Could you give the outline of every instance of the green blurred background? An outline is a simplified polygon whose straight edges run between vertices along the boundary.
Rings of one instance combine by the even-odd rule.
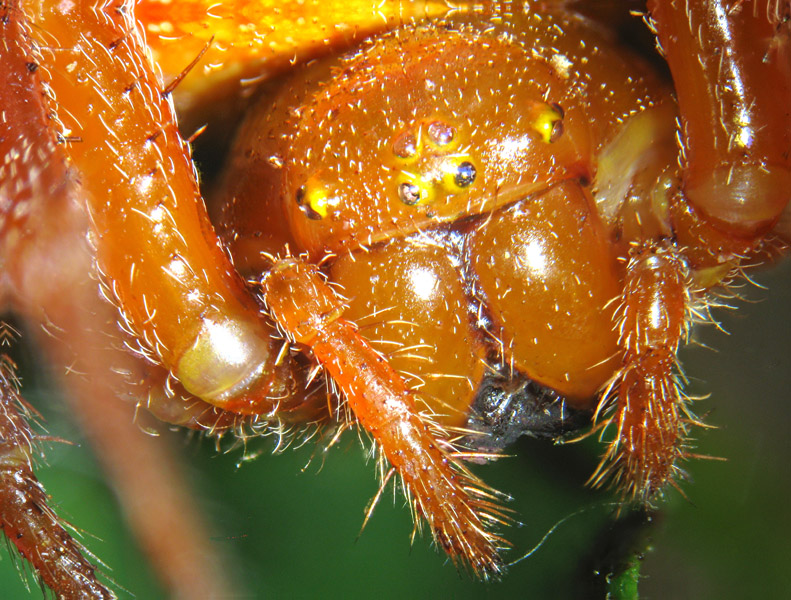
[[[314,447],[272,456],[267,452],[237,469],[240,453],[217,454],[212,445],[180,432],[172,435],[183,452],[196,497],[213,522],[212,544],[229,558],[231,577],[237,587],[226,598],[501,598],[581,598],[589,595],[578,583],[588,576],[598,533],[607,524],[612,496],[583,486],[598,461],[595,439],[561,448],[527,439],[513,449],[513,457],[476,470],[494,486],[515,496],[511,505],[524,525],[506,532],[515,549],[507,556],[512,559],[532,548],[556,522],[582,509],[557,529],[535,555],[512,567],[501,583],[481,584],[458,572],[422,538],[410,546],[411,522],[402,499],[385,495],[364,533],[357,539],[365,507],[377,488],[372,464],[367,464],[355,434],[349,436],[329,453],[322,467],[318,459],[305,469]],[[785,264],[755,276],[769,291],[751,287],[744,291],[754,302],[740,304],[738,311],[718,311],[728,336],[709,326],[696,331],[695,338],[718,351],[691,346],[682,355],[692,394],[712,394],[697,407],[718,430],[696,431],[699,453],[725,457],[727,462],[697,460],[687,465],[692,480],[682,486],[689,499],[672,490],[650,534],[653,549],[644,557],[640,598],[791,598],[791,517],[786,504],[791,492],[787,466],[791,457],[789,391],[791,387],[791,314],[791,265]],[[86,533],[85,544],[109,566],[122,598],[166,598],[119,516],[115,497],[54,391],[28,375],[26,395],[44,413],[49,432],[79,444],[49,444],[46,466],[38,472],[63,516]],[[42,597],[34,582],[29,594],[21,582],[14,561],[5,553],[0,563],[0,597],[9,598]],[[272,446],[264,440],[256,449],[267,450]]]

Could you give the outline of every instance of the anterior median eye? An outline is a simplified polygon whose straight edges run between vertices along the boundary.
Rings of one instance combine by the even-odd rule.
[[[427,182],[418,178],[414,178],[399,184],[398,189],[399,200],[409,206],[421,205],[430,203],[435,197],[433,187],[430,182]]]
[[[464,161],[458,165],[454,179],[455,184],[460,188],[465,188],[469,186],[474,182],[476,175],[476,168],[470,161]]]

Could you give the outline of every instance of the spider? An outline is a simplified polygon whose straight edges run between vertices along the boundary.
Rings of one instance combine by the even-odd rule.
[[[462,459],[485,461],[520,432],[559,437],[589,410],[598,429],[612,432],[604,458],[591,481],[613,481],[626,499],[650,503],[682,478],[680,462],[694,456],[689,439],[698,421],[681,389],[674,356],[692,321],[708,319],[709,289],[770,254],[765,242],[781,220],[789,183],[787,5],[712,4],[689,10],[657,2],[650,12],[675,79],[683,126],[675,139],[675,105],[658,77],[639,68],[563,5],[456,7],[435,23],[402,26],[336,63],[320,62],[301,70],[242,127],[216,208],[221,247],[203,214],[188,157],[162,100],[177,86],[157,83],[133,32],[131,6],[110,4],[94,11],[79,6],[83,39],[59,16],[24,17],[16,3],[3,6],[10,88],[28,90],[18,117],[5,117],[32,151],[8,141],[5,251],[7,292],[30,321],[41,321],[55,341],[53,354],[75,371],[109,362],[139,405],[172,423],[243,438],[269,433],[286,440],[305,423],[316,425],[329,446],[356,421],[371,434],[381,452],[382,489],[394,474],[400,477],[419,529],[423,525],[454,562],[487,579],[502,574],[500,550],[508,544],[497,529],[511,521],[497,494],[468,471]],[[57,594],[74,594],[74,584],[104,594],[88,563],[81,563],[82,582],[75,584],[48,561],[34,558],[47,544],[29,545],[30,533],[11,536]],[[119,340],[146,362],[135,362],[115,346],[108,350],[101,323],[115,322],[95,306],[95,282],[79,284],[93,252],[102,294],[121,311]],[[25,426],[9,411],[7,430],[21,432],[9,451],[23,471],[29,464]],[[6,362],[4,395],[10,408],[16,395],[12,364]],[[86,314],[64,312],[56,297],[67,291]],[[689,19],[719,40],[683,34]],[[56,270],[44,258],[56,252],[65,257]],[[76,338],[81,340],[79,362],[68,361]],[[64,539],[58,524],[47,524],[44,533]],[[443,291],[436,306],[426,297],[438,284]],[[582,64],[592,81],[572,80]],[[480,90],[495,90],[506,111]],[[88,196],[88,217],[74,196]],[[700,55],[692,67],[684,60],[690,51]],[[490,118],[500,137],[488,136]],[[79,42],[79,53],[60,52]],[[52,197],[44,210],[36,197]],[[8,520],[5,531],[22,531]]]

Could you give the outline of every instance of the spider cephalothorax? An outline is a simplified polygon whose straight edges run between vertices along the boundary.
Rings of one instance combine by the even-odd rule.
[[[695,417],[681,388],[675,357],[694,319],[705,319],[710,290],[760,258],[786,207],[791,176],[791,63],[787,60],[788,6],[781,3],[703,2],[691,7],[652,1],[648,19],[672,72],[676,93],[644,58],[628,53],[594,17],[542,2],[444,5],[386,2],[381,26],[363,14],[354,35],[311,31],[302,12],[298,35],[273,27],[263,55],[260,43],[268,21],[246,3],[179,12],[179,27],[161,17],[158,2],[69,5],[18,1],[2,4],[3,118],[0,139],[5,156],[0,175],[2,284],[7,306],[57,331],[54,358],[68,363],[76,339],[86,343],[87,375],[171,423],[219,434],[301,431],[305,424],[339,432],[353,423],[367,431],[382,455],[383,486],[397,474],[417,522],[454,561],[484,579],[501,576],[508,515],[498,495],[467,470],[465,459],[484,461],[521,433],[558,437],[592,416],[608,443],[594,483],[612,481],[625,499],[649,504],[680,479]],[[239,78],[282,72],[290,55],[303,62],[275,84],[264,84],[241,125],[217,184],[209,221],[187,145],[178,130],[170,96],[177,87],[194,118],[216,87],[232,97]],[[109,594],[90,574],[71,577],[49,559],[46,549],[64,536],[52,525],[20,525],[18,507],[2,516],[17,545],[56,592]],[[155,69],[136,14],[147,19],[148,43],[164,65],[189,40],[227,54],[166,85]],[[15,467],[31,481],[29,446],[11,444]],[[9,407],[20,401],[9,368],[3,398]],[[389,29],[348,50],[354,39],[380,28]],[[338,55],[320,57],[322,36]],[[228,23],[243,37],[238,43],[225,37]]]

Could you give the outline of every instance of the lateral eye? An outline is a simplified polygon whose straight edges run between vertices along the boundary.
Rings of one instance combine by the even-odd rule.
[[[338,198],[331,194],[325,187],[314,182],[303,185],[297,189],[295,196],[296,202],[302,212],[311,220],[320,220],[327,217],[330,213],[334,212],[339,204]]]
[[[565,115],[563,108],[558,103],[545,103],[541,102],[534,105],[531,110],[531,127],[541,138],[546,143],[551,144],[557,142],[563,134],[564,130],[563,120]]]

